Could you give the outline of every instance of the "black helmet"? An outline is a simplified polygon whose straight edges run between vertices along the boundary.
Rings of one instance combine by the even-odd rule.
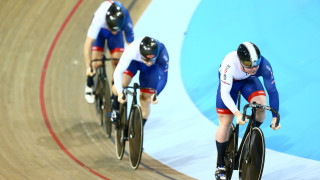
[[[159,49],[158,44],[156,40],[150,37],[147,36],[143,38],[140,44],[140,52],[143,58],[147,60],[145,61],[153,61],[157,58],[159,53]]]
[[[261,55],[259,50],[257,46],[254,44],[250,42],[244,42],[240,44],[237,50],[237,54],[240,60],[241,65],[247,68],[251,68],[260,64],[261,60]]]
[[[120,6],[115,3],[112,3],[112,4],[109,8],[106,14],[106,22],[110,30],[115,31],[120,31],[122,28],[124,24],[124,15],[123,11]]]

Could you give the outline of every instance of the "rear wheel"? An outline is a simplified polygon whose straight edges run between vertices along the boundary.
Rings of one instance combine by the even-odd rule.
[[[226,168],[226,176],[228,180],[230,180],[232,176],[233,171],[235,162],[235,158],[236,144],[236,134],[234,132],[235,127],[234,127],[233,123],[232,123],[229,128],[228,133],[228,144],[226,149],[225,156],[224,160]]]
[[[240,162],[239,160],[240,165],[239,170],[239,178],[241,178],[245,180],[260,180],[262,175],[263,171],[265,156],[265,143],[263,133],[260,128],[256,127],[255,126],[252,130],[252,136],[250,132],[247,136],[246,136],[243,148],[242,149],[240,156]],[[250,138],[251,135],[251,140]]]
[[[121,160],[123,156],[125,147],[125,139],[126,139],[125,135],[126,127],[127,109],[127,103],[123,103],[125,104],[121,104],[120,109],[120,122],[118,126],[118,127],[115,128],[115,140],[116,154],[118,159]]]
[[[110,91],[110,87],[107,80],[107,77],[105,77],[101,82],[103,88],[102,93],[103,94],[102,98],[102,102],[103,106],[101,106],[101,109],[100,118],[103,125],[103,128],[107,135],[107,137],[111,137],[112,126],[111,121],[111,106]]]
[[[137,169],[140,163],[142,154],[143,136],[143,135],[142,114],[140,106],[136,105],[133,108],[132,112],[129,119],[128,137],[129,139],[129,157],[131,166],[133,169]]]

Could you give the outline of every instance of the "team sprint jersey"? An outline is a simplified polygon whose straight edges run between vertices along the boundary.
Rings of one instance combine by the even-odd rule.
[[[103,28],[109,30],[109,29],[106,23],[106,14],[109,8],[112,4],[113,3],[117,3],[122,9],[124,14],[125,24],[123,28],[120,30],[124,30],[125,32],[126,40],[129,44],[130,43],[134,40],[134,36],[133,27],[132,21],[128,11],[126,10],[120,2],[110,1],[104,1],[99,7],[94,14],[92,21],[87,34],[88,37],[95,39],[97,38],[101,28]]]
[[[125,50],[119,61],[114,73],[114,83],[118,94],[122,92],[123,91],[122,80],[122,75],[128,68],[131,63],[132,62],[136,61],[143,64],[142,57],[140,53],[140,44],[143,38],[139,38],[139,39],[134,40]],[[147,68],[150,69],[156,68],[157,70],[156,77],[152,74],[145,74],[140,70],[140,77],[142,73],[144,75],[153,78],[148,80],[150,81],[158,82],[156,86],[150,88],[155,88],[157,91],[158,96],[160,93],[164,88],[167,82],[168,66],[169,61],[169,57],[167,51],[165,47],[161,42],[157,41],[159,46],[159,55],[156,60],[154,64]],[[143,79],[145,78],[139,78],[141,79],[139,80]]]
[[[250,74],[243,72],[241,69],[240,61],[237,55],[237,51],[234,51],[225,56],[219,69],[220,74],[221,88],[221,98],[223,102],[233,114],[238,110],[230,94],[232,86],[234,80],[243,80],[249,78]],[[262,56],[261,57],[262,59],[256,74],[250,77],[256,77],[263,76],[264,85],[268,93],[269,97],[270,107],[271,107],[278,111],[279,107],[279,98],[275,83],[271,66],[269,62]],[[273,112],[273,117],[277,116]]]

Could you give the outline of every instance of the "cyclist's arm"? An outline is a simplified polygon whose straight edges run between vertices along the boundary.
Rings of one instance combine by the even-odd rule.
[[[129,44],[133,42],[134,38],[133,24],[130,16],[128,12],[129,11],[125,11],[126,13],[124,14],[128,14],[126,16],[126,23],[124,27],[124,31],[127,43],[129,43]]]
[[[92,49],[91,51],[93,43],[96,40],[92,38],[91,38],[87,36],[87,37],[84,44],[84,56],[87,70],[89,67],[90,69],[90,63],[92,56]]]
[[[230,94],[233,82],[233,75],[235,70],[233,66],[232,66],[228,68],[224,67],[221,67],[223,71],[222,70],[220,76],[221,94],[221,98],[223,102],[233,114],[238,110]]]
[[[169,56],[167,51],[164,45],[161,51],[160,52],[158,62],[159,60],[159,68],[160,79],[157,88],[157,94],[159,95],[166,85],[167,81],[168,73],[169,60]]]
[[[122,30],[124,31],[127,43],[129,43],[129,44],[133,42],[134,38],[133,24],[132,21],[131,17],[127,9],[125,9],[123,5],[119,2],[114,2],[116,3],[121,7],[124,13],[125,21],[125,22],[124,26]]]
[[[126,71],[130,64],[133,59],[135,59],[137,52],[135,51],[135,47],[133,42],[131,45],[126,48],[124,52],[119,61],[118,65],[117,65],[113,75],[114,79],[114,84],[118,94],[120,94],[123,90],[123,83],[122,76],[125,71]]]
[[[277,90],[273,73],[272,68],[270,64],[266,59],[265,62],[262,68],[262,78],[263,76],[264,85],[267,91],[269,96],[269,100],[270,106],[271,107],[278,111],[279,111],[279,95]],[[272,113],[273,117],[276,117],[276,114]]]

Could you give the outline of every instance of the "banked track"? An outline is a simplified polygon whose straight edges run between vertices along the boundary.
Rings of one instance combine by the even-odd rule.
[[[85,79],[83,53],[83,44],[93,13],[102,1],[72,0],[68,1],[58,0],[53,1],[45,0],[39,0],[23,1],[13,0],[11,1],[0,1],[0,16],[1,20],[0,31],[0,53],[1,57],[0,64],[1,92],[0,151],[0,179],[149,179],[188,179],[190,178],[165,166],[144,153],[141,166],[135,171],[131,169],[127,155],[122,161],[116,160],[113,142],[106,137],[99,125],[93,106],[86,103],[83,97],[83,92]],[[123,1],[124,7],[130,7],[130,13],[135,24],[150,1]]]

